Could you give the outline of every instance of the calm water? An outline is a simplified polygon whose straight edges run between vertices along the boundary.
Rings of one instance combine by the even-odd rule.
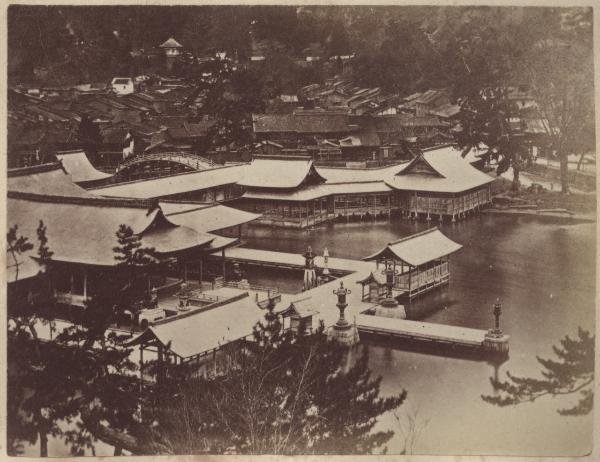
[[[595,258],[595,224],[568,225],[544,222],[524,217],[493,217],[484,215],[456,224],[444,224],[441,231],[464,246],[451,260],[451,285],[437,294],[426,295],[411,306],[409,316],[433,322],[486,329],[493,325],[492,304],[498,297],[504,306],[500,326],[511,336],[509,360],[497,368],[488,362],[428,355],[379,345],[369,345],[370,366],[374,374],[382,376],[382,393],[393,394],[405,387],[409,397],[397,413],[406,431],[407,414],[415,415],[417,424],[422,430],[412,452],[424,454],[582,455],[590,451],[592,438],[592,417],[561,417],[555,410],[575,402],[573,398],[544,398],[536,402],[508,408],[499,408],[483,402],[480,395],[493,393],[489,380],[495,373],[504,378],[507,370],[517,375],[536,376],[540,368],[535,356],[548,357],[552,355],[551,347],[567,334],[575,336],[578,326],[594,330]],[[391,240],[423,230],[435,224],[395,221],[391,223],[334,225],[310,230],[272,230],[260,227],[252,228],[246,240],[249,247],[302,253],[309,243],[319,255],[326,246],[333,257],[361,258],[374,252]],[[394,429],[397,433],[388,446],[389,453],[399,453],[404,447],[403,431],[393,415],[381,418],[380,427]],[[271,275],[262,275],[262,282],[267,282]],[[299,284],[287,282],[288,289]]]

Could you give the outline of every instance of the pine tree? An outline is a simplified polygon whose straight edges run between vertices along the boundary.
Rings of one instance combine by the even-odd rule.
[[[114,444],[138,439],[143,442],[148,429],[138,418],[142,398],[139,393],[139,379],[134,374],[136,367],[129,358],[132,351],[122,347],[120,336],[107,330],[119,309],[126,307],[129,287],[121,285],[122,280],[111,278],[106,274],[98,278],[100,285],[96,287],[92,299],[77,322],[61,330],[51,339],[37,337],[36,325],[51,315],[45,306],[26,307],[9,305],[7,346],[8,354],[8,378],[7,382],[8,400],[7,418],[8,452],[15,455],[22,451],[24,442],[40,444],[40,456],[48,456],[48,440],[50,436],[65,440],[74,455],[82,455],[85,449],[92,450],[96,436],[107,438]],[[136,240],[131,240],[129,230],[123,229],[122,255],[127,254],[126,262],[144,264],[151,260]],[[40,221],[37,232],[39,242],[38,255],[46,267],[46,278],[52,271],[52,252],[49,248],[45,225]],[[17,227],[12,227],[7,235],[9,245],[16,252],[34,248],[25,236],[18,236]],[[156,445],[148,445],[146,449],[150,454],[164,450]],[[73,424],[79,416],[83,424]],[[140,452],[144,451],[143,446],[135,445]],[[65,430],[64,422],[72,424]]]
[[[572,407],[558,410],[560,415],[582,415],[590,413],[593,407],[594,355],[594,349],[595,337],[585,330],[578,328],[578,338],[572,339],[568,336],[560,341],[562,347],[552,346],[558,360],[537,358],[538,362],[543,366],[542,379],[515,376],[507,372],[508,380],[504,381],[491,379],[492,387],[500,394],[492,396],[486,395],[482,396],[483,400],[494,405],[503,406],[515,405],[527,402],[532,402],[544,396],[553,396],[579,394],[579,402]]]

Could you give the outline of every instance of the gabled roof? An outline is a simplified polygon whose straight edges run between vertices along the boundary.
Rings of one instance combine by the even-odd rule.
[[[183,46],[172,37],[171,37],[159,46],[159,48],[183,48]]]
[[[381,286],[386,284],[387,281],[384,273],[380,271],[372,271],[367,277],[361,280],[355,281],[359,284],[364,285],[372,283],[370,282],[375,282]]]
[[[418,174],[425,175],[430,175],[441,178],[445,178],[445,176],[433,167],[422,154],[421,154],[408,163],[403,169],[399,171],[396,175]]]
[[[446,237],[436,226],[428,230],[388,243],[387,246],[374,254],[364,258],[365,261],[384,259],[388,258],[398,260],[415,267],[451,254],[459,250],[462,246]]]
[[[75,183],[105,179],[110,177],[113,175],[102,172],[94,168],[90,162],[86,154],[83,150],[76,150],[74,151],[67,151],[57,152],[56,155],[59,161],[61,161],[64,168],[71,175],[72,181],[77,182]]]
[[[244,224],[258,219],[261,215],[221,205],[213,204],[209,205],[205,204],[161,201],[160,206],[168,220],[175,224],[185,226],[203,233],[208,233]]]
[[[428,104],[433,102],[438,98],[443,96],[447,96],[447,92],[443,90],[428,90],[416,99],[416,102],[420,104]]]
[[[463,158],[459,149],[451,146],[446,146],[429,151],[424,152],[422,156],[400,167],[394,175],[389,176],[384,179],[385,183],[397,190],[457,193],[470,190],[490,183],[495,180],[490,176],[473,167],[468,160]],[[428,173],[424,167],[428,164],[438,175]],[[406,173],[402,171],[412,165],[412,172],[410,168]]]
[[[52,260],[92,265],[113,266],[118,263],[114,258],[113,248],[117,246],[116,232],[121,224],[129,225],[135,234],[141,235],[144,245],[151,246],[159,253],[166,254],[176,251],[205,246],[216,237],[181,226],[177,226],[166,219],[159,207],[153,206],[147,201],[118,200],[94,197],[47,196],[28,193],[8,192],[8,226],[18,225],[19,233],[35,243],[36,229],[41,219],[47,228],[48,245],[54,253]]]
[[[254,300],[246,292],[240,296],[226,304],[205,310],[198,310],[172,320],[156,323],[129,343],[132,344],[143,339],[155,338],[162,344],[169,347],[171,351],[182,358],[186,358],[212,350],[228,343],[251,335],[255,324],[263,317],[264,313],[256,304]]]
[[[460,105],[449,103],[438,107],[431,111],[432,114],[443,118],[449,118],[454,116],[458,114],[461,109]]]
[[[60,163],[54,163],[46,164],[30,167],[11,169],[8,170],[7,190],[11,192],[34,193],[42,195],[53,196],[90,197],[92,195],[78,185],[74,184],[69,174],[65,171]]]
[[[308,297],[303,299],[294,301],[289,305],[290,306],[279,314],[286,316],[297,314],[301,318],[307,318],[320,313],[316,310],[314,302],[311,298],[312,297]]]
[[[326,181],[318,172],[314,167],[312,158],[308,157],[292,156],[255,156],[253,160],[238,183],[242,186],[260,188],[296,188],[309,179],[322,183]]]

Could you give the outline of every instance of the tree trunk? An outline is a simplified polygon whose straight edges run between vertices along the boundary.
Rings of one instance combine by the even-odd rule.
[[[520,168],[513,165],[513,179],[511,187],[512,192],[513,191],[518,192],[520,188],[520,182],[519,178],[520,174]]]
[[[48,438],[46,433],[39,430],[38,435],[39,433],[40,449],[40,457],[48,457]]]
[[[577,170],[580,171],[582,169],[583,163],[584,158],[585,154],[583,151],[580,155],[580,157],[577,166]]]
[[[565,151],[562,149],[558,152],[560,163],[560,172],[561,188],[563,189],[560,191],[564,194],[569,194],[568,164],[568,157]]]
[[[120,446],[115,446],[114,451],[114,456],[121,456],[122,454],[122,447]]]
[[[84,409],[81,413],[82,420],[88,431],[96,438],[115,447],[115,455],[118,455],[117,450],[121,451],[125,449],[134,455],[139,454],[172,454],[170,449],[160,442],[155,441],[149,442],[142,442],[137,438],[127,433],[112,429],[90,417],[89,412]]]

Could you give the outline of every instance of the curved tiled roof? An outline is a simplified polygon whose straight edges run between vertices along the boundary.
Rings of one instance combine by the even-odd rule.
[[[436,226],[428,230],[388,243],[388,245],[374,254],[362,259],[368,261],[389,258],[400,260],[412,266],[418,266],[423,264],[441,258],[459,250],[463,246],[446,237]]]
[[[63,169],[61,163],[55,163],[8,170],[7,190],[13,192],[33,193],[42,195],[61,196],[89,197],[92,195],[79,186],[74,184],[69,174]]]
[[[319,182],[325,182],[325,178],[322,177],[315,168],[311,157],[290,156],[256,156],[245,171],[238,184],[242,186],[257,188],[297,188],[310,176]]]
[[[71,175],[73,182],[83,182],[104,179],[111,177],[113,175],[102,172],[93,167],[86,154],[82,149],[77,151],[73,151],[57,152],[56,157],[62,162],[64,169]]]
[[[401,167],[396,174],[386,177],[384,182],[391,187],[398,190],[456,193],[477,188],[495,180],[491,177],[470,165],[469,161],[463,158],[459,149],[452,147],[446,147],[423,153],[420,157]],[[427,174],[424,168],[415,168],[421,161],[423,166],[428,166],[433,170]]]

